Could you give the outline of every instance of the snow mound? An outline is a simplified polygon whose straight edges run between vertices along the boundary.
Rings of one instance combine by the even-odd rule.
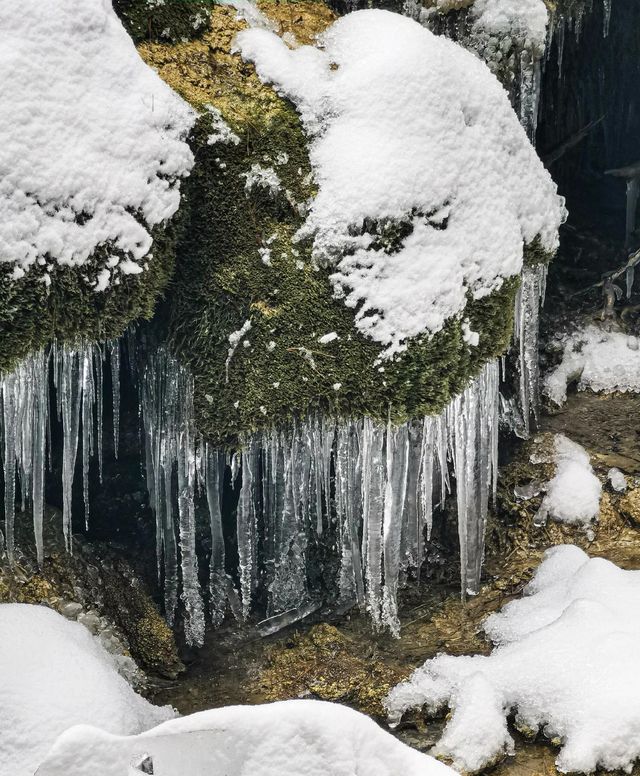
[[[591,466],[589,456],[584,448],[561,434],[556,434],[554,441],[554,461],[556,468],[555,477],[547,484],[547,492],[540,507],[539,522],[544,522],[547,515],[560,522],[577,525],[578,524],[587,525],[599,516],[599,506],[602,487]]]
[[[132,734],[156,725],[174,715],[172,709],[155,707],[134,692],[116,670],[112,658],[86,628],[44,607],[18,604],[1,604],[0,613],[0,773],[12,776],[32,776],[49,749],[59,735],[72,726],[88,722],[113,734]]]
[[[524,246],[539,237],[545,250],[556,250],[558,229],[565,215],[563,202],[512,110],[506,92],[482,62],[456,44],[435,35],[411,19],[381,10],[356,11],[338,20],[322,37],[322,49],[306,46],[291,50],[276,34],[258,28],[240,32],[237,42],[244,58],[255,63],[259,77],[295,103],[311,140],[310,156],[319,190],[299,237],[313,237],[315,261],[334,268],[332,280],[335,295],[355,310],[358,329],[384,346],[387,357],[405,349],[407,339],[441,330],[446,320],[462,312],[469,291],[475,299],[484,297],[522,269]]]
[[[190,171],[194,159],[184,140],[195,118],[192,110],[144,63],[111,7],[111,0],[27,0],[0,3],[0,261],[11,263],[15,279],[39,264],[45,283],[56,265],[83,265],[98,246],[108,246],[101,266],[92,268],[90,282],[102,291],[120,275],[141,272],[140,262],[148,255],[153,241],[147,229],[170,218],[180,206],[179,179]]]
[[[390,716],[396,721],[407,709],[424,707],[433,712],[448,706],[454,711],[435,752],[452,759],[455,767],[473,772],[501,757],[513,745],[504,720],[515,711],[517,728],[532,734],[540,730],[547,738],[560,741],[561,748],[556,763],[560,771],[591,773],[597,768],[629,770],[640,754],[640,678],[637,669],[640,652],[640,571],[625,571],[605,559],[589,557],[576,546],[562,545],[548,550],[522,598],[512,602],[486,620],[484,630],[495,646],[490,656],[455,657],[442,655],[426,662],[412,677],[392,690],[386,701]]]
[[[358,772],[369,776],[453,776],[453,770],[428,756],[411,749],[384,731],[366,716],[340,705],[317,701],[295,700],[260,706],[236,706],[207,711],[169,722],[140,735],[127,738],[114,736],[87,726],[74,728],[62,736],[38,771],[38,776],[86,776],[94,773],[103,776],[125,776],[128,765],[152,761],[154,773],[164,776],[207,776],[214,774],[237,776],[350,776]]]
[[[640,338],[619,332],[607,332],[595,325],[589,325],[566,338],[564,345],[562,360],[544,379],[543,393],[560,406],[566,401],[568,384],[578,380],[578,390],[590,389],[595,392],[640,392]]]

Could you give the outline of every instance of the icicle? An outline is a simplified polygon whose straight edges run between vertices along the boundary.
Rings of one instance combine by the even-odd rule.
[[[635,276],[635,265],[632,265],[627,268],[626,273],[626,294],[628,300],[631,297]]]
[[[382,621],[382,532],[384,501],[384,484],[385,480],[384,447],[385,438],[383,429],[373,423],[371,419],[365,418],[363,427],[362,476],[362,498],[364,523],[363,534],[363,554],[365,562],[367,589],[367,609],[376,628],[381,627]]]
[[[394,429],[389,422],[386,440],[386,476],[383,519],[384,575],[382,618],[383,623],[394,636],[399,636],[400,627],[397,608],[398,577],[400,568],[400,549],[403,511],[405,502],[407,482],[407,469],[409,448],[408,425],[404,425]]]
[[[484,540],[488,507],[488,492],[493,488],[497,466],[497,452],[495,442],[497,436],[499,387],[499,373],[497,361],[485,366],[481,374],[448,408],[448,424],[450,431],[450,449],[455,471],[461,565],[462,594],[475,595],[479,591],[480,575],[484,551]]]
[[[118,458],[119,446],[120,410],[120,368],[121,364],[120,353],[120,345],[119,340],[113,340],[107,343],[109,349],[111,370],[112,384],[113,429],[114,449],[114,455],[116,459]]]
[[[523,270],[521,285],[516,298],[514,336],[519,348],[519,410],[521,414],[522,426],[518,433],[525,438],[529,436],[531,414],[537,421],[539,405],[539,365],[538,361],[539,315],[541,306],[544,302],[547,276],[547,265],[541,263]]]
[[[210,525],[212,546],[210,564],[210,612],[212,623],[217,626],[223,622],[226,611],[227,587],[227,579],[225,569],[225,549],[222,522],[221,504],[224,469],[224,456],[206,444],[205,449],[205,480],[207,500],[210,518]]]
[[[612,0],[603,0],[604,6],[603,33],[603,35],[606,39],[609,35],[612,9]]]
[[[237,507],[237,534],[239,563],[240,585],[243,619],[247,619],[250,612],[257,574],[255,550],[256,546],[256,514],[254,492],[254,478],[256,474],[254,466],[254,442],[249,442],[248,449],[243,451],[241,457],[241,471],[242,481],[239,499]]]
[[[74,347],[63,344],[60,350],[60,357],[58,361],[59,377],[58,386],[63,438],[63,530],[67,551],[72,552],[72,495],[75,467],[79,437],[80,410],[82,395],[81,370],[79,362],[81,355]]]
[[[185,635],[188,643],[200,646],[204,643],[205,622],[203,605],[198,578],[198,561],[196,549],[195,506],[196,472],[195,464],[196,452],[194,429],[192,424],[193,412],[193,383],[184,370],[180,370],[178,397],[176,412],[178,425],[177,448],[178,504],[180,549],[182,580],[182,599],[185,611]]]
[[[7,555],[10,563],[13,563],[15,546],[14,532],[15,512],[16,446],[16,418],[17,412],[16,379],[15,373],[7,376],[3,379],[2,390],[3,421],[4,431],[4,456],[3,460],[5,521],[5,543]]]

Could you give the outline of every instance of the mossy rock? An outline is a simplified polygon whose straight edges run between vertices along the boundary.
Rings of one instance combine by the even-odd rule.
[[[191,367],[195,380],[195,404],[198,427],[210,440],[233,446],[245,433],[285,423],[317,409],[338,416],[366,416],[398,422],[440,411],[453,396],[460,393],[488,360],[504,352],[511,338],[514,301],[519,281],[512,277],[498,290],[481,300],[470,300],[462,316],[450,320],[436,336],[413,339],[407,351],[393,361],[380,362],[381,347],[355,329],[353,312],[333,296],[329,270],[316,267],[311,259],[311,244],[295,241],[294,236],[304,219],[304,205],[314,192],[306,138],[294,107],[258,80],[253,67],[231,52],[234,35],[245,26],[232,9],[219,7],[212,12],[210,31],[200,40],[176,45],[145,44],[139,48],[143,57],[176,90],[203,112],[191,136],[197,165],[182,189],[184,229],[178,244],[176,273],[167,306],[158,318],[168,320],[172,349]],[[267,0],[259,5],[268,15],[277,12],[281,28],[308,42],[335,17],[322,2],[296,2],[293,16],[283,12],[291,6]],[[259,186],[247,190],[247,176],[256,165],[273,171],[281,182],[278,192]],[[213,141],[212,124],[221,114],[239,142]],[[470,347],[463,338],[462,319],[481,335],[478,347]],[[233,351],[228,337],[248,324],[250,328]],[[389,237],[388,225],[372,224],[382,242]],[[322,345],[321,337],[335,331],[334,341]]]
[[[208,30],[210,10],[217,0],[114,0],[113,6],[127,31],[136,43],[148,40],[164,40],[174,42],[196,38]]]
[[[246,689],[252,698],[261,702],[269,702],[304,697],[313,697],[321,700],[345,704],[373,717],[382,718],[386,716],[383,704],[384,699],[393,687],[408,676],[411,667],[398,665],[378,658],[373,647],[367,655],[358,650],[362,645],[332,625],[321,624],[313,627],[306,633],[297,633],[285,641],[281,641],[268,648],[264,665],[256,678],[249,681]]]
[[[152,318],[157,300],[165,288],[173,272],[175,244],[175,224],[170,224],[166,227],[157,227],[151,231],[153,238],[152,256],[146,258],[147,270],[137,275],[122,275],[119,285],[112,285],[102,292],[95,291],[88,278],[95,277],[98,265],[104,265],[105,256],[117,252],[105,246],[98,250],[85,265],[78,267],[55,265],[48,271],[51,281],[50,285],[45,285],[39,268],[32,269],[22,279],[12,280],[10,265],[0,265],[0,372],[10,371],[23,357],[55,340],[73,342],[81,340],[99,341],[120,337],[132,321]]]

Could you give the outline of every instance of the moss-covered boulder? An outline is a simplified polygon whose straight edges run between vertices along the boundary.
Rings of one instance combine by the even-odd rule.
[[[315,194],[306,138],[294,107],[258,80],[253,67],[231,52],[234,35],[245,26],[232,9],[221,7],[213,9],[210,31],[197,41],[175,45],[145,44],[139,48],[143,57],[174,88],[202,112],[192,137],[197,166],[184,186],[184,233],[178,244],[176,272],[166,312],[173,349],[190,365],[195,379],[197,424],[205,436],[222,443],[232,443],[243,433],[279,424],[318,408],[336,415],[366,415],[398,422],[440,410],[489,359],[503,352],[511,335],[513,302],[519,281],[506,281],[497,293],[469,303],[464,314],[470,328],[479,333],[478,347],[468,347],[461,318],[453,318],[435,337],[414,340],[406,352],[394,360],[380,363],[381,347],[355,329],[353,311],[334,298],[328,269],[319,268],[311,259],[311,245],[293,238],[304,219],[306,201]],[[282,32],[294,33],[300,42],[308,42],[334,19],[331,11],[321,2],[299,2],[294,5],[265,0],[259,6],[274,19]],[[366,226],[384,244],[403,238],[403,223],[374,223]]]

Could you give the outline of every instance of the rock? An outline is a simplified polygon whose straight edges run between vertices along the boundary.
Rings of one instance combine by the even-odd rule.
[[[640,488],[634,488],[627,493],[619,502],[618,507],[623,516],[632,522],[636,526],[640,527]]]

